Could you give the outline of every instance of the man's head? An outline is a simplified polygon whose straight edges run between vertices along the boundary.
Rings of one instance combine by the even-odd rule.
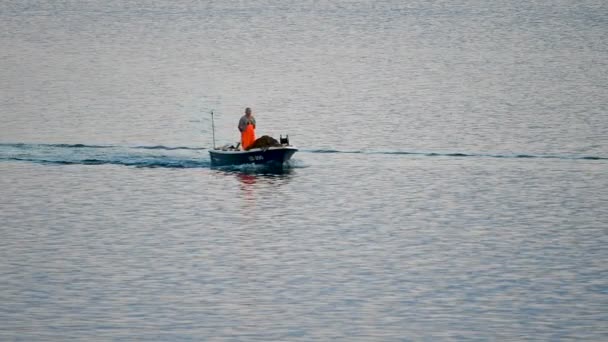
[[[251,116],[251,108],[247,107],[245,110],[245,114],[248,116]]]

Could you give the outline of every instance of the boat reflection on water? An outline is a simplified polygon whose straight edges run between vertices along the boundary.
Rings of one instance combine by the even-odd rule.
[[[256,187],[262,187],[272,189],[284,185],[293,177],[294,173],[292,170],[283,170],[283,171],[274,173],[270,173],[266,172],[262,173],[234,172],[227,172],[227,174],[231,173],[234,174],[239,181],[242,187],[249,188]]]
[[[262,175],[272,176],[283,175],[288,175],[293,172],[293,168],[291,162],[287,162],[283,164],[244,164],[238,165],[216,166],[212,166],[212,169],[228,174],[239,174]]]
[[[238,184],[241,191],[242,198],[249,202],[254,201],[256,197],[263,198],[274,198],[281,193],[280,188],[289,183],[296,173],[292,168],[280,167],[269,167],[265,165],[243,165],[236,167],[225,167],[215,169],[218,175],[233,176],[238,180]]]

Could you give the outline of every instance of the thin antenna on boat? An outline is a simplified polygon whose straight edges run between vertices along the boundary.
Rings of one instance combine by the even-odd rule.
[[[212,125],[212,129],[213,145],[213,149],[216,149],[215,140],[214,122],[214,114],[213,110],[209,113],[211,113]]]

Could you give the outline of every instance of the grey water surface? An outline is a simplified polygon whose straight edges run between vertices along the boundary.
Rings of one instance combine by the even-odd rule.
[[[128,340],[191,341],[330,341],[543,340],[602,341],[608,339],[608,30],[608,3],[599,0],[495,1],[464,0],[410,1],[270,1],[7,1],[0,5],[0,341]],[[238,141],[236,126],[245,106],[252,107],[258,123],[257,136],[286,134],[300,150],[282,171],[253,167],[212,168],[207,151],[212,145],[210,111],[214,111],[217,145]]]

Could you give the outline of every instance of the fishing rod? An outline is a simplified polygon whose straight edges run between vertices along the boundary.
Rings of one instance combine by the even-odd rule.
[[[213,109],[210,113],[211,115],[212,125],[212,129],[213,145],[213,149],[216,149],[215,138],[214,121],[214,114]]]

